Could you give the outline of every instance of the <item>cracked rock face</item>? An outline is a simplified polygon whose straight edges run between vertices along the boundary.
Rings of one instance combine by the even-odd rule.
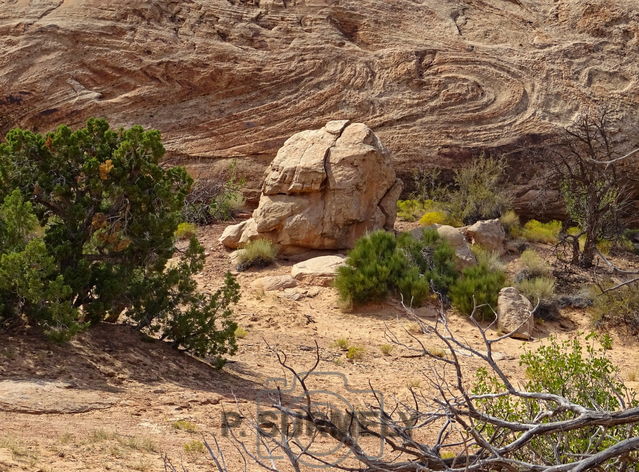
[[[256,238],[266,238],[275,242],[288,252],[301,248],[314,249],[352,249],[356,240],[368,232],[378,229],[392,230],[396,215],[396,202],[403,186],[396,177],[389,154],[375,134],[364,124],[345,121],[331,121],[321,129],[300,132],[288,139],[279,151],[267,171],[258,208],[254,211],[252,219],[227,228],[220,240],[226,247],[234,248]]]

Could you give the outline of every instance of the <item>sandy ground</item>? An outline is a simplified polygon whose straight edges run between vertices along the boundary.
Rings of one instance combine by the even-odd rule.
[[[367,306],[350,313],[342,311],[334,290],[329,287],[297,287],[288,299],[280,292],[253,291],[249,282],[264,275],[288,273],[293,262],[281,260],[274,267],[238,274],[243,296],[237,308],[237,319],[247,333],[239,342],[239,349],[221,372],[201,361],[177,352],[159,341],[143,339],[127,326],[103,324],[62,347],[29,335],[0,337],[0,471],[162,471],[164,456],[191,471],[214,471],[201,443],[215,434],[226,451],[230,471],[243,470],[239,455],[224,436],[224,412],[235,422],[240,411],[245,420],[269,407],[268,390],[273,378],[286,377],[272,349],[285,351],[291,366],[303,371],[313,365],[317,342],[321,361],[318,370],[329,374],[312,378],[311,388],[332,392],[337,401],[361,404],[372,401],[369,384],[383,395],[387,404],[410,398],[410,388],[430,397],[433,360],[413,357],[412,350],[396,347],[388,356],[382,353],[381,346],[388,343],[388,333],[393,333],[402,341],[415,346],[412,334],[435,353],[442,347],[433,335],[421,335],[396,302]],[[591,330],[587,313],[574,311],[563,313],[565,320],[538,324],[536,341],[503,340],[497,347],[501,367],[511,375],[522,378],[518,357],[524,350],[536,348],[552,334],[564,340]],[[227,255],[216,242],[224,226],[218,225],[201,230],[200,236],[208,252],[206,267],[199,280],[204,289],[216,289],[230,265]],[[615,343],[610,354],[630,387],[639,389],[638,340],[612,333]],[[460,315],[447,314],[454,334],[479,347],[481,341],[476,328]],[[364,350],[362,359],[349,360],[335,342],[342,337]],[[425,322],[434,323],[436,310],[430,305],[417,311]],[[243,425],[234,430],[252,448],[255,440]],[[479,363],[471,358],[462,358],[470,380]],[[320,440],[318,447],[329,447],[329,441]],[[253,465],[246,470],[259,470]]]

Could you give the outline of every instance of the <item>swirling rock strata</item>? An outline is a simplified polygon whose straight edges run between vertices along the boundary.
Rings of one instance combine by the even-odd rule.
[[[332,121],[320,129],[297,133],[286,141],[269,167],[263,186],[258,208],[254,211],[252,219],[227,228],[219,240],[227,247],[234,248],[255,239],[269,239],[275,242],[286,252],[295,252],[301,249],[341,249],[352,248],[356,240],[368,232],[382,228],[392,230],[396,215],[395,204],[403,186],[397,179],[388,153],[376,135],[364,124],[345,121]]]
[[[130,1],[66,0],[30,1],[0,0],[0,134],[14,124],[46,131],[59,123],[81,124],[88,116],[106,116],[116,125],[140,124],[162,130],[171,161],[183,163],[204,177],[227,165],[224,159],[237,158],[256,186],[283,141],[296,132],[320,127],[329,120],[344,119],[367,123],[391,150],[400,173],[407,174],[416,167],[456,167],[485,150],[507,154],[514,164],[510,181],[523,203],[543,159],[537,149],[585,108],[606,102],[622,121],[622,128],[628,137],[638,133],[631,113],[639,104],[639,4],[633,0],[203,0]]]

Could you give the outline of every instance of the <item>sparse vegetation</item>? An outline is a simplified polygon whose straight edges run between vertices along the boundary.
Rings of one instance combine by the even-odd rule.
[[[198,179],[185,199],[182,211],[183,219],[188,222],[200,225],[207,225],[217,221],[225,221],[232,218],[234,212],[240,209],[244,203],[242,192],[245,180],[237,176],[237,165],[234,160],[227,170],[228,178],[224,183],[212,181],[208,179]]]
[[[242,326],[238,326],[235,331],[234,333],[236,338],[238,339],[242,339],[246,337],[248,335],[248,331],[243,327]]]
[[[533,249],[527,249],[520,255],[519,261],[523,267],[523,274],[520,278],[550,277],[553,268]]]
[[[182,419],[173,422],[172,427],[177,430],[185,431],[190,433],[194,433],[198,431],[198,426],[193,423],[192,422],[187,420]]]
[[[350,341],[346,338],[339,338],[334,341],[334,345],[338,348],[343,351],[347,351],[350,345]]]
[[[348,349],[346,353],[346,358],[351,361],[364,359],[363,358],[365,353],[365,349],[363,347],[351,345]]]
[[[385,356],[390,356],[392,353],[394,349],[394,345],[390,344],[382,344],[380,347],[380,349],[381,353]]]
[[[477,264],[482,265],[486,267],[492,271],[505,272],[505,265],[502,261],[499,253],[497,252],[485,249],[477,245],[472,245],[471,249],[476,258]]]
[[[184,444],[183,448],[186,453],[194,455],[204,454],[207,450],[202,442],[203,441],[193,440]]]
[[[256,239],[248,243],[243,247],[238,254],[238,270],[242,271],[252,267],[265,267],[273,263],[277,257],[278,249],[277,245],[272,241],[265,239]]]
[[[604,326],[624,326],[630,329],[634,334],[639,333],[639,281],[632,284],[602,293],[597,294],[594,298],[594,303],[591,309],[591,316],[595,325]],[[609,290],[614,286],[611,282],[604,286]]]

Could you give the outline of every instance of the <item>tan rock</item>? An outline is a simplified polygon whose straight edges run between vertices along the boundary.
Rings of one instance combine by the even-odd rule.
[[[297,252],[300,248],[319,249],[343,249],[353,247],[356,240],[368,232],[380,229],[392,229],[396,217],[395,205],[402,188],[401,182],[397,180],[388,153],[377,137],[366,125],[344,121],[331,121],[323,129],[299,133],[287,140],[270,167],[264,183],[260,202],[251,219],[242,226],[226,230],[220,240],[228,247],[235,247],[256,238],[267,238],[277,243],[284,253]]]
[[[232,225],[227,226],[220,237],[219,240],[225,247],[234,249],[239,247],[240,240],[245,229],[247,225],[248,219],[238,224]]]
[[[461,230],[452,226],[435,224],[428,227],[436,229],[441,238],[448,242],[449,245],[454,249],[456,258],[455,263],[457,269],[461,270],[469,266],[476,264],[476,259],[470,248],[468,243]],[[419,239],[425,228],[420,227],[410,232],[417,239]]]
[[[471,242],[472,244],[476,244],[488,250],[503,254],[505,251],[505,246],[506,234],[504,228],[499,219],[494,219],[490,220],[486,220],[478,221],[472,225],[465,228],[464,233]]]
[[[290,275],[280,275],[276,276],[269,276],[261,277],[255,280],[251,283],[251,287],[255,290],[274,291],[279,291],[297,286],[297,281]]]
[[[527,340],[532,339],[534,327],[534,317],[532,312],[533,308],[529,300],[524,296],[514,287],[505,287],[500,290],[497,309],[497,325],[499,330],[505,334],[515,331],[510,337]]]
[[[337,269],[345,263],[345,258],[337,255],[331,255],[329,256],[322,256],[310,259],[296,264],[292,267],[291,274],[293,278],[306,284],[310,285],[329,286],[335,278]]]

